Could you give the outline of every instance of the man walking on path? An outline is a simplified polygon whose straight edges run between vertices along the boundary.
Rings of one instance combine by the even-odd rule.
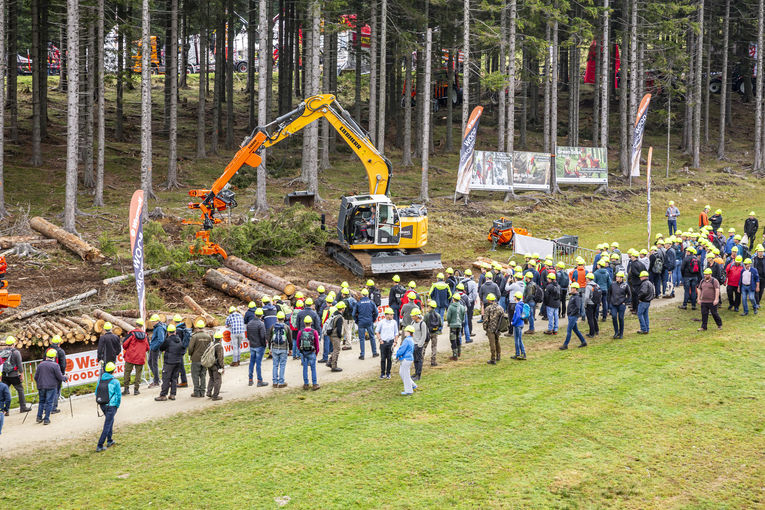
[[[23,385],[23,371],[22,358],[20,352],[15,348],[16,338],[10,335],[6,338],[4,347],[0,353],[0,363],[2,367],[2,382],[9,386],[13,386],[17,391],[19,402],[19,409],[22,414],[31,411],[31,405],[27,407]],[[5,415],[8,416],[8,408],[6,408]]]
[[[240,362],[240,349],[245,337],[245,327],[244,320],[242,315],[235,306],[231,306],[225,324],[231,335],[232,357],[233,355],[231,366],[239,366]]]
[[[150,342],[149,367],[153,376],[153,381],[149,384],[148,388],[158,387],[160,384],[158,364],[160,353],[160,348],[164,341],[167,334],[167,325],[160,320],[160,316],[157,314],[153,314],[149,320],[154,323],[154,325]]]
[[[174,324],[168,325],[168,335],[160,348],[164,353],[162,376],[162,385],[160,395],[154,399],[158,401],[175,400],[177,388],[177,381],[178,373],[183,362],[183,357],[185,353],[185,349],[182,345],[180,337],[176,333],[176,328]]]
[[[62,374],[59,364],[55,361],[56,355],[56,350],[51,348],[47,350],[45,359],[38,365],[34,375],[34,379],[37,386],[39,398],[37,417],[37,423],[50,424],[50,416],[53,406],[54,399],[57,397],[59,383],[66,381],[68,379]]]
[[[720,303],[720,284],[717,279],[712,277],[713,272],[711,268],[704,269],[704,277],[698,286],[698,292],[702,315],[701,326],[697,331],[707,331],[708,317],[710,312],[719,330],[722,329],[722,321],[718,311],[718,307]]]
[[[580,347],[585,347],[588,345],[584,337],[579,330],[577,326],[577,321],[584,315],[583,310],[583,303],[579,291],[579,282],[573,281],[569,286],[570,297],[567,306],[567,315],[568,321],[566,338],[563,345],[558,349],[563,350],[567,350],[571,337],[573,331],[580,340]]]
[[[495,294],[488,294],[487,299],[489,304],[485,307],[483,327],[487,335],[490,349],[490,360],[486,362],[494,366],[501,357],[501,349],[499,339],[500,333],[500,325],[504,312],[497,302]]]
[[[206,370],[201,363],[202,355],[213,340],[212,336],[208,332],[204,330],[206,324],[203,319],[199,319],[195,324],[196,331],[192,335],[189,345],[188,352],[191,362],[191,375],[193,386],[193,392],[191,396],[197,398],[204,397],[206,386]]]
[[[263,311],[260,307],[254,311],[254,318],[247,323],[246,330],[246,334],[250,350],[250,356],[248,376],[248,382],[249,386],[253,386],[253,371],[254,367],[257,377],[257,386],[260,387],[268,386],[268,383],[264,382],[262,377],[261,364],[265,351],[267,342],[265,325],[262,319]]]
[[[110,362],[104,366],[104,373],[101,374],[96,390],[96,394],[98,397],[98,388],[104,383],[107,387],[106,394],[109,402],[99,404],[105,419],[101,435],[98,442],[96,451],[101,452],[114,445],[112,434],[115,416],[121,403],[120,382],[112,375],[116,368],[116,363]]]
[[[390,374],[392,362],[392,352],[395,341],[398,336],[398,325],[395,319],[395,310],[391,308],[385,308],[385,318],[378,322],[375,329],[377,341],[379,341],[381,358],[380,362],[381,366],[380,379],[390,379]]]
[[[666,211],[665,215],[667,219],[669,231],[668,235],[671,236],[677,231],[677,218],[680,214],[679,209],[675,205],[675,201],[669,201],[669,206]]]
[[[638,292],[638,317],[640,325],[640,330],[636,333],[641,334],[648,334],[650,325],[649,320],[649,310],[650,304],[656,295],[655,289],[653,285],[648,279],[649,275],[647,271],[644,271],[640,273],[641,283]],[[694,304],[695,302],[695,294],[694,296]]]
[[[146,359],[146,355],[150,348],[149,343],[143,328],[144,323],[143,319],[139,318],[136,321],[137,327],[129,332],[123,342],[124,358],[125,362],[124,375],[124,386],[123,395],[129,395],[130,389],[131,374],[135,370],[134,395],[140,394],[139,388],[141,380],[141,376]]]

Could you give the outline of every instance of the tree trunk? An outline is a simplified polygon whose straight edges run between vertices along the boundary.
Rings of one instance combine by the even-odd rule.
[[[764,41],[765,9],[765,0],[758,0],[758,7],[757,57],[756,62],[757,70],[756,85],[755,130],[754,159],[754,171],[761,171],[764,167],[762,155],[762,124],[763,106],[762,102],[763,98],[763,73],[761,72],[763,61],[763,54],[762,50]]]
[[[234,63],[235,16],[233,0],[228,0],[228,6],[227,10],[228,18],[228,43],[226,59],[226,104],[227,108],[226,121],[226,149],[235,149],[234,132],[234,95],[233,91]]]
[[[602,56],[602,40],[598,42],[596,38],[596,48],[595,56],[596,66],[594,89],[593,114],[592,145],[595,147],[599,147],[600,121],[601,83],[600,77],[601,77],[603,61]]]
[[[704,0],[698,0],[697,21],[699,28],[699,33],[696,40],[696,56],[694,92],[694,112],[692,164],[694,168],[700,168],[701,123],[701,110],[702,88],[703,73],[702,73],[704,41]],[[761,68],[758,68],[758,75],[762,73],[759,72]]]
[[[498,127],[497,131],[498,151],[502,153],[505,149],[505,131],[504,127],[506,124],[505,118],[506,114],[507,72],[507,43],[508,39],[507,16],[507,0],[502,0],[500,10],[500,24],[499,67],[499,71],[502,76],[502,81],[506,85],[498,90]]]
[[[726,115],[726,107],[729,90],[728,83],[728,65],[729,43],[730,7],[731,0],[725,0],[725,12],[723,24],[723,40],[721,76],[721,89],[719,129],[719,139],[717,153],[718,159],[725,159]]]
[[[67,44],[66,31],[63,27],[59,29],[60,38],[61,58],[61,64],[59,84],[57,88],[59,92],[67,92],[67,63],[66,50]]]
[[[86,73],[85,80],[85,91],[84,95],[85,107],[85,117],[86,127],[84,131],[84,147],[82,147],[81,154],[84,161],[83,182],[84,188],[95,189],[95,179],[93,153],[94,131],[94,117],[95,97],[94,93],[95,85],[95,29],[92,18],[89,16],[88,24],[87,59],[87,68],[81,66],[80,71]]]
[[[169,129],[168,170],[167,181],[165,187],[167,189],[176,189],[181,186],[178,180],[177,163],[177,152],[178,124],[177,120],[178,112],[178,0],[170,0],[170,28],[169,55],[166,59],[166,79],[169,79],[170,88]]]
[[[220,133],[220,123],[221,114],[220,110],[221,104],[221,82],[220,77],[224,74],[221,56],[222,54],[221,34],[225,31],[225,23],[221,23],[222,15],[218,13],[216,19],[216,27],[214,44],[215,52],[214,58],[215,64],[215,69],[213,83],[213,110],[212,114],[213,118],[212,123],[213,123],[210,149],[212,154],[218,154],[218,145]]]
[[[254,280],[279,292],[290,296],[294,294],[296,290],[295,285],[285,279],[235,256],[229,256],[224,261],[224,265],[228,268],[250,279]]]
[[[355,98],[355,109],[354,114],[356,122],[361,123],[361,95],[362,51],[362,8],[365,3],[361,0],[357,0],[356,5],[356,42],[354,46],[355,62]]]
[[[267,3],[266,8],[266,26],[268,26],[268,30],[266,33],[266,55],[265,59],[267,64],[266,69],[267,73],[266,78],[266,111],[270,117],[272,110],[272,101],[273,89],[272,85],[274,60],[272,56],[274,52],[273,39],[269,34],[273,34],[273,29],[275,25],[275,20],[273,20],[272,8]]]
[[[248,102],[248,130],[252,131],[256,127],[255,84],[255,70],[254,65],[255,57],[255,38],[257,22],[256,4],[256,0],[248,0],[247,19],[247,83],[246,87]],[[265,65],[266,62],[259,59],[259,65]]]
[[[627,20],[629,12],[630,3],[629,0],[624,0],[624,14],[622,22],[622,45],[621,54],[622,58],[621,62],[619,80],[619,102],[620,124],[620,162],[621,174],[625,177],[629,176],[630,172],[630,136],[629,132],[630,124],[628,98],[627,89],[628,91],[627,66],[627,43],[629,35],[629,24]]]
[[[387,67],[387,0],[382,0],[380,18],[380,68],[378,108],[379,111],[377,124],[378,134],[376,140],[378,151],[384,154],[385,143],[386,121],[386,101]]]
[[[104,95],[105,91],[104,80],[105,32],[105,12],[104,0],[97,0],[97,56],[97,150],[96,175],[96,183],[93,207],[102,207],[104,204],[103,198],[104,178],[105,152],[105,100]]]
[[[40,26],[39,30],[40,36],[40,58],[38,64],[40,75],[39,97],[40,107],[40,136],[41,140],[45,140],[47,136],[48,112],[48,102],[47,98],[48,92],[48,61],[49,23],[49,0],[39,0],[39,8]]]
[[[369,136],[373,144],[376,144],[377,132],[376,118],[377,106],[377,93],[378,95],[377,85],[377,0],[370,0],[370,7],[371,11],[370,16],[370,57],[369,108],[368,116]],[[384,87],[380,93],[384,95]]]
[[[144,192],[144,204],[142,216],[145,220],[148,215],[148,200],[153,197],[152,174],[152,136],[151,113],[152,106],[151,101],[151,63],[150,59],[151,53],[151,47],[150,4],[149,0],[142,0],[142,49],[141,54],[142,58],[141,89],[141,186]]]
[[[449,50],[449,55],[447,65],[447,79],[448,83],[447,90],[447,108],[446,131],[446,144],[445,148],[446,152],[450,152],[454,150],[453,131],[453,120],[454,108],[452,98],[455,93],[454,87],[455,69],[454,69],[456,61],[454,57],[456,53],[456,47],[453,45]]]
[[[710,8],[706,22],[706,45],[705,54],[708,56],[706,60],[706,68],[703,76],[707,77],[706,80],[708,80],[711,72],[711,53],[712,49],[711,42],[711,36],[712,32],[711,27],[711,22],[712,18],[711,14],[712,8]],[[710,121],[710,94],[709,85],[705,86],[702,84],[704,91],[704,142],[708,147],[710,139],[709,135]],[[702,81],[706,81],[703,78]]]
[[[500,126],[500,129],[506,129],[506,134],[505,138],[506,144],[506,152],[512,154],[514,150],[515,106],[515,82],[516,70],[515,71],[516,36],[517,0],[509,0],[508,25],[508,53],[509,57],[508,74],[507,80],[508,86],[506,110],[506,126]]]
[[[39,0],[31,0],[31,36],[32,42],[31,55],[33,64],[32,69],[32,150],[30,166],[37,167],[42,165],[41,144],[41,136],[40,125],[41,121],[40,110],[40,58],[41,54],[40,45]]]
[[[206,100],[205,87],[207,80],[207,62],[208,58],[207,43],[207,29],[204,25],[200,30],[199,39],[199,43],[200,51],[197,58],[199,67],[198,102],[197,112],[196,141],[196,158],[206,158],[205,132],[206,128],[205,104]],[[204,14],[203,6],[200,1],[200,14]]]
[[[609,49],[610,51],[609,29],[610,13],[609,0],[603,0],[604,9],[603,28],[602,58],[601,73],[601,93],[602,95],[600,105],[600,146],[607,150],[608,144],[608,136],[609,130],[608,121],[610,102],[609,104],[610,74],[611,66],[610,68]]]
[[[409,51],[404,58],[405,74],[404,114],[404,134],[402,154],[402,167],[407,168],[413,166],[411,154],[412,128],[412,108],[411,99],[412,89],[411,58]]]
[[[161,133],[166,135],[169,134],[170,110],[170,82],[168,74],[169,55],[169,48],[171,37],[170,17],[171,5],[171,0],[165,0],[163,7],[164,9],[161,15],[161,19],[164,26],[164,60],[160,56],[160,61],[164,61],[166,67],[163,82],[163,125]]]
[[[429,202],[429,181],[428,177],[429,165],[429,144],[430,132],[431,94],[431,70],[432,48],[432,28],[427,28],[426,36],[425,57],[424,85],[423,102],[423,140],[421,144],[421,153],[422,167],[421,182],[420,201]]]
[[[330,67],[331,71],[330,76],[330,87],[329,92],[337,97],[337,62],[338,40],[338,34],[334,31],[330,37]],[[329,136],[329,152],[333,155],[336,151],[336,145],[337,139],[335,130],[331,129]]]
[[[306,95],[316,95],[319,91],[320,63],[320,26],[321,8],[319,0],[312,0],[306,18],[306,22],[310,22],[310,30],[309,34],[310,42],[306,47],[307,66],[304,59],[304,68],[309,70],[306,79],[307,90]],[[304,150],[303,167],[307,169],[306,174],[308,191],[315,195],[316,200],[320,200],[318,181],[318,125],[315,121],[305,128],[304,145],[307,137],[309,146]],[[307,152],[308,158],[305,157]]]
[[[631,2],[629,35],[630,39],[629,46],[629,82],[625,80],[623,84],[629,83],[629,115],[628,120],[631,124],[636,116],[639,99],[637,91],[643,89],[638,83],[638,63],[637,50],[638,12],[639,4],[635,1]],[[629,129],[629,147],[632,147],[634,142],[634,129]]]
[[[76,233],[75,217],[77,206],[78,162],[79,103],[78,99],[79,89],[79,76],[77,64],[77,58],[79,51],[79,9],[78,0],[67,0],[67,65],[70,70],[67,77],[67,149],[66,172],[66,188],[65,193],[63,229],[71,233]]]
[[[322,81],[321,92],[325,94],[329,93],[330,89],[330,77],[332,73],[331,58],[330,37],[326,30],[326,24],[322,45],[323,58]],[[326,119],[321,119],[320,126],[321,133],[320,138],[321,143],[320,148],[321,153],[320,158],[319,170],[326,170],[331,168],[329,157],[329,149],[330,125]]]
[[[559,23],[557,17],[553,21],[552,31],[551,78],[550,120],[550,153],[555,154],[557,146],[558,114],[558,101],[559,57]],[[553,188],[553,192],[559,191]]]
[[[266,63],[271,60],[271,54],[263,50],[267,48],[267,42],[270,32],[260,29],[258,32],[259,37],[258,52],[258,60],[259,64],[258,75],[258,125],[264,126],[268,123],[267,98],[267,82],[268,67]],[[267,177],[266,166],[266,150],[261,152],[262,163],[257,167],[256,207],[256,212],[263,213],[267,212],[268,208],[266,193],[266,181]],[[259,0],[259,27],[268,27],[269,25],[266,0]]]
[[[470,93],[469,94],[470,81],[470,0],[463,0],[463,93],[462,118],[460,136],[463,136],[469,117],[469,105]]]
[[[521,72],[522,88],[521,94],[522,98],[520,126],[519,133],[519,145],[522,149],[526,149],[527,139],[527,130],[529,107],[529,95],[530,91],[529,82],[529,75],[530,57],[527,45],[522,42],[522,68]]]
[[[5,94],[6,90],[5,83],[7,60],[4,58],[0,58],[0,218],[6,218],[8,214],[5,204],[4,159],[4,146],[5,138],[4,134],[5,122]],[[5,51],[6,23],[6,0],[0,0],[0,56],[6,55]]]
[[[116,20],[118,28],[117,37],[117,62],[116,85],[116,104],[115,127],[115,138],[118,142],[123,140],[123,94],[123,87],[124,77],[126,72],[124,68],[125,34],[125,29],[124,8],[120,2],[117,6]]]
[[[188,87],[187,81],[188,69],[188,57],[189,49],[188,40],[189,36],[188,33],[187,2],[184,0],[181,10],[182,16],[180,23],[181,23],[181,36],[180,59],[179,67],[180,77],[178,85],[179,89],[187,89]]]
[[[17,95],[18,85],[17,81],[18,71],[17,61],[18,47],[18,22],[19,0],[10,0],[8,3],[8,18],[7,23],[8,51],[7,96],[6,100],[9,108],[9,112],[8,139],[14,143],[18,141],[18,104]]]
[[[551,28],[550,23],[545,23],[545,40],[548,45],[544,47],[545,54],[544,75],[544,104],[543,127],[543,149],[545,153],[550,153],[550,118],[551,96],[550,73],[551,75],[551,55],[552,51],[551,38]]]

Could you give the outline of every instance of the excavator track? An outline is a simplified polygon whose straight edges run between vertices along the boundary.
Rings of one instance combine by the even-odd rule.
[[[400,250],[382,251],[351,251],[337,241],[328,241],[325,246],[326,253],[339,264],[345,267],[358,277],[365,277],[380,274],[433,271],[442,268],[440,254],[433,254],[425,253],[421,250],[410,250],[406,252]]]

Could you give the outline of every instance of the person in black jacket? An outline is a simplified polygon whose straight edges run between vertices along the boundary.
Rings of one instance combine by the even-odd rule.
[[[162,385],[160,395],[154,399],[157,401],[175,400],[177,388],[177,377],[183,362],[183,357],[186,350],[180,338],[176,333],[176,328],[174,324],[169,324],[167,330],[168,334],[163,343],[160,347],[160,351],[164,352],[162,376]],[[168,398],[168,388],[171,393]]]
[[[634,250],[630,255],[630,261],[628,264],[628,283],[631,289],[631,311],[633,314],[637,313],[637,308],[638,304],[637,299],[637,293],[640,283],[640,274],[644,267],[638,260],[637,254]]]
[[[394,284],[390,289],[388,299],[389,307],[394,310],[394,317],[398,325],[400,325],[400,319],[401,299],[406,292],[406,288],[400,284],[400,278],[397,274],[392,277]]]
[[[62,341],[61,337],[59,335],[55,335],[51,340],[51,348],[56,351],[56,356],[55,360],[58,364],[62,375],[66,375],[66,354],[60,345]],[[60,381],[57,388],[57,393],[54,398],[51,413],[56,414],[60,412],[58,408],[58,402],[61,394],[62,386],[61,381]]]
[[[684,295],[683,304],[678,308],[686,310],[689,301],[692,306],[692,310],[696,310],[697,295],[696,288],[701,277],[702,264],[696,256],[696,249],[690,246],[686,250],[686,254],[681,265],[681,272],[684,284]]]
[[[754,211],[751,211],[749,217],[745,221],[744,227],[744,231],[747,236],[749,240],[749,250],[751,251],[753,247],[756,240],[756,235],[759,228],[759,224]]]
[[[614,339],[619,339],[623,338],[624,324],[624,317],[627,303],[631,301],[631,288],[624,280],[624,273],[620,271],[616,274],[615,280],[611,285],[609,292],[609,300],[614,330]]]
[[[640,325],[640,330],[636,333],[641,334],[649,334],[649,315],[648,311],[650,306],[650,302],[654,299],[656,293],[654,285],[648,279],[649,275],[647,271],[643,271],[640,276],[641,278],[641,284],[638,290],[638,317]]]
[[[752,259],[753,261],[752,266],[756,269],[758,273],[761,277],[765,276],[765,248],[761,245],[756,246],[756,255]],[[760,286],[760,290],[755,292],[755,299],[759,307],[763,293],[763,290],[765,287],[761,282]]]
[[[546,278],[548,282],[544,290],[544,298],[543,303],[546,308],[546,313],[548,321],[548,328],[543,334],[553,335],[557,334],[558,330],[559,314],[561,302],[561,290],[559,285],[556,280],[557,277],[555,271],[547,272]]]
[[[97,361],[101,363],[103,373],[103,365],[109,362],[112,362],[116,364],[118,355],[122,352],[122,346],[119,337],[111,332],[113,325],[109,322],[105,322],[103,326],[104,333],[99,339],[97,349]]]
[[[268,386],[268,383],[264,382],[262,377],[261,366],[267,343],[265,325],[262,319],[263,315],[263,309],[257,308],[254,313],[254,318],[247,323],[246,330],[246,335],[249,345],[250,351],[249,374],[249,386],[253,386],[253,369],[256,368],[257,380],[257,386],[260,387]]]
[[[68,379],[63,375],[57,362],[55,361],[56,353],[55,349],[47,349],[45,360],[38,364],[34,377],[37,387],[40,401],[38,406],[37,419],[37,423],[50,424],[50,415],[52,408],[54,399],[57,395],[57,388],[60,383]]]
[[[2,368],[2,382],[9,386],[13,386],[17,392],[19,400],[19,409],[22,414],[30,411],[32,407],[27,405],[24,391],[23,382],[24,373],[21,354],[15,347],[16,339],[10,335],[5,338],[5,344],[0,351],[0,365]],[[9,415],[7,406],[4,410],[5,417]]]
[[[564,350],[568,349],[568,344],[571,338],[572,332],[576,334],[580,341],[580,347],[585,347],[588,345],[584,337],[579,330],[576,322],[584,315],[582,298],[579,292],[579,286],[578,282],[572,282],[569,286],[570,297],[567,308],[568,323],[567,328],[567,334],[565,342],[559,349]]]

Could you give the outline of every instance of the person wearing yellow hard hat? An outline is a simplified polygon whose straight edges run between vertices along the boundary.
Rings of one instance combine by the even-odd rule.
[[[321,315],[321,313],[325,307],[327,294],[324,285],[319,285],[316,290],[317,294],[317,298],[314,301],[315,309],[317,314]]]
[[[377,344],[375,337],[374,324],[378,316],[378,307],[371,299],[369,291],[366,288],[361,291],[362,297],[356,305],[353,315],[358,331],[360,352],[359,359],[361,360],[365,359],[365,354],[367,337],[372,349],[372,357],[378,357]]]
[[[619,339],[623,338],[624,326],[624,318],[627,305],[631,299],[631,288],[625,280],[625,273],[620,270],[615,274],[614,279],[609,288],[608,299],[614,332],[613,339]]]
[[[551,267],[551,271],[547,273],[546,277],[547,283],[544,288],[544,297],[540,307],[545,311],[545,316],[548,322],[548,327],[543,333],[549,335],[556,335],[559,328],[559,319],[562,295],[561,287],[558,281],[558,273]],[[563,277],[566,281],[566,285],[568,285],[568,276],[564,274]]]
[[[113,434],[113,427],[116,414],[121,402],[120,384],[118,379],[113,374],[116,369],[116,365],[113,361],[105,364],[103,373],[99,377],[95,392],[96,396],[96,400],[104,416],[104,423],[101,434],[98,441],[96,451],[101,452],[114,445]]]
[[[217,329],[213,335],[213,340],[208,356],[203,351],[202,358],[202,365],[206,367],[207,371],[208,382],[206,390],[206,396],[215,402],[223,399],[219,395],[222,382],[222,377],[225,368],[224,357],[224,353],[222,343],[224,339],[224,329]]]
[[[411,367],[414,361],[414,340],[413,336],[415,332],[415,327],[411,324],[404,327],[402,334],[402,340],[400,345],[395,354],[395,358],[400,361],[399,374],[402,380],[404,387],[404,391],[400,392],[402,396],[411,396],[417,387],[411,377]]]
[[[665,213],[665,217],[667,218],[667,222],[669,231],[669,236],[673,235],[677,230],[677,218],[680,214],[680,212],[673,200],[670,200],[667,209]]]
[[[765,246],[759,244],[754,248],[755,254],[752,258],[752,265],[754,269],[756,269],[761,280],[764,278],[765,278]],[[765,285],[760,281],[759,289],[755,291],[755,298],[759,309]]]
[[[564,342],[559,348],[561,350],[567,350],[573,333],[579,338],[580,342],[579,347],[585,347],[588,345],[584,337],[580,331],[577,324],[579,319],[584,317],[584,306],[580,292],[580,284],[576,281],[572,281],[569,285],[569,297],[567,305],[567,320],[568,318],[566,338]]]
[[[758,271],[753,267],[751,258],[748,257],[743,260],[743,268],[741,271],[739,286],[743,308],[742,316],[746,316],[749,312],[748,304],[751,300],[753,312],[756,316],[759,307],[756,298],[756,293],[759,289],[761,285],[761,277]],[[737,260],[742,257],[738,256]]]
[[[160,386],[160,382],[158,364],[160,353],[159,348],[164,342],[167,332],[167,323],[162,320],[162,317],[155,313],[150,316],[149,322],[153,324],[152,334],[149,342],[150,346],[149,357],[148,361],[149,367],[152,373],[152,381],[148,387],[149,389]]]
[[[61,348],[62,339],[60,335],[54,335],[50,341],[50,349],[53,349],[56,353],[55,360],[59,366],[62,374],[66,376],[66,354],[62,347]],[[58,408],[58,403],[62,388],[61,381],[57,386],[57,392],[53,400],[53,406],[52,404],[51,414],[56,414],[60,412]],[[0,402],[0,409],[4,408]],[[2,420],[0,417],[0,423]]]
[[[263,381],[262,372],[262,362],[267,345],[267,330],[263,319],[264,313],[263,308],[256,308],[250,321],[246,323],[246,336],[249,346],[250,356],[248,368],[248,385],[253,386],[254,382],[253,377],[254,371],[257,376],[257,387],[264,387],[269,385]]]
[[[744,268],[742,263],[744,258],[738,254],[737,249],[733,249],[731,254],[726,263],[725,269],[726,277],[726,290],[729,304],[728,309],[738,312],[741,304],[741,287],[742,273]]]
[[[50,424],[50,415],[53,408],[54,400],[58,394],[58,388],[59,384],[67,380],[56,360],[57,354],[55,349],[51,348],[46,351],[44,360],[38,364],[34,375],[34,379],[38,390],[39,400],[37,415],[37,423]]]
[[[179,337],[184,348],[188,348],[188,347],[192,333],[191,329],[187,328],[183,317],[179,314],[175,314],[173,318],[173,322],[176,328],[176,334]],[[179,373],[179,381],[176,387],[188,387],[187,376],[185,369],[185,365],[181,362]],[[250,304],[254,305],[255,303],[251,302]]]
[[[492,293],[486,297],[488,304],[484,310],[484,315],[483,328],[487,336],[490,349],[490,360],[487,361],[488,364],[495,365],[501,356],[501,351],[499,339],[502,332],[501,327],[501,322],[504,315],[504,311],[500,306],[495,295]]]
[[[119,337],[112,332],[113,325],[108,321],[103,324],[103,332],[99,338],[97,345],[97,361],[101,367],[101,371],[103,371],[103,366],[109,362],[117,362],[117,358],[122,351],[122,346]]]
[[[711,267],[707,267],[703,273],[703,278],[698,285],[698,293],[702,316],[701,325],[697,331],[707,331],[708,317],[711,312],[718,329],[722,329],[722,321],[719,315],[718,310],[721,301],[720,288],[720,283],[714,276],[714,271]]]
[[[637,334],[648,334],[650,330],[649,310],[651,302],[656,296],[656,292],[654,286],[649,279],[649,275],[648,271],[641,271],[640,277],[641,282],[637,292],[638,294],[638,307],[637,312],[640,328]],[[695,300],[694,302],[694,309],[695,307]]]
[[[400,312],[402,305],[402,299],[406,292],[406,288],[399,282],[401,281],[399,275],[394,275],[393,282],[394,282],[389,291],[388,298],[388,306],[393,312],[395,321],[398,327],[400,323]]]
[[[248,308],[246,312],[244,314],[243,318],[245,326],[254,318],[254,313],[255,311],[258,307],[256,302],[251,300],[248,304]]]
[[[437,281],[433,283],[428,293],[428,300],[434,300],[437,304],[437,311],[443,319],[452,297],[453,291],[445,281],[443,273],[439,273],[437,276]]]
[[[447,309],[445,314],[444,323],[448,325],[450,342],[452,350],[452,360],[457,360],[461,353],[461,348],[460,341],[461,331],[464,325],[466,313],[466,308],[461,302],[461,296],[457,294],[451,297],[453,298]],[[484,286],[487,286],[491,283],[487,280]],[[495,288],[499,288],[492,281]]]
[[[722,217],[723,212],[721,209],[717,209],[712,216],[709,217],[709,224],[714,232],[716,233],[721,230],[721,226],[723,221],[723,215]]]
[[[267,346],[272,356],[273,361],[272,376],[272,388],[283,388],[287,386],[284,376],[286,367],[287,359],[292,352],[293,344],[293,338],[291,330],[286,322],[287,316],[283,311],[278,311],[276,315],[276,322],[267,332]],[[339,301],[338,306],[345,307],[345,302]]]
[[[478,290],[478,297],[481,303],[481,317],[477,323],[481,323],[485,320],[484,315],[485,307],[487,306],[488,302],[486,298],[490,293],[500,297],[501,293],[498,284],[494,281],[492,276],[488,276],[492,273],[487,273],[486,279],[482,285],[479,281]]]
[[[206,329],[206,323],[204,319],[200,318],[194,324],[194,331],[191,337],[187,351],[191,362],[190,370],[193,388],[191,397],[200,398],[205,396],[207,368],[202,365],[202,356],[207,349],[213,342],[213,337]]]
[[[384,311],[384,318],[376,323],[375,330],[375,339],[379,342],[381,358],[380,379],[390,379],[390,373],[392,365],[392,350],[399,333],[398,324],[395,319],[395,312],[391,307],[386,307]]]
[[[313,326],[313,316],[307,315],[303,318],[302,327],[298,332],[296,338],[296,346],[299,351],[303,370],[303,390],[313,389],[314,391],[321,388],[317,381],[316,362],[317,355],[320,351],[319,332]],[[309,385],[308,372],[310,367],[312,385]]]
[[[413,340],[415,344],[414,349],[413,363],[414,365],[414,374],[411,379],[414,381],[419,381],[421,377],[425,351],[428,338],[428,329],[426,324],[423,319],[424,316],[421,309],[413,310],[411,327],[412,325],[415,330],[413,336]],[[458,295],[453,296],[458,299],[460,299]]]
[[[523,293],[523,302],[530,307],[530,313],[527,319],[529,327],[524,334],[535,334],[535,316],[537,304],[542,305],[544,294],[541,286],[535,282],[535,278],[538,278],[538,273],[535,275],[531,270],[527,270],[524,274],[524,281],[525,285]]]
[[[681,265],[681,272],[684,295],[682,304],[677,308],[686,310],[689,302],[692,306],[692,310],[696,310],[697,296],[697,286],[702,277],[703,263],[698,256],[697,250],[689,244],[685,250],[686,254],[682,260]]]
[[[262,301],[262,305],[261,307],[263,314],[262,318],[266,331],[269,331],[277,321],[276,315],[279,310],[276,305],[272,303],[271,299],[266,300],[267,296],[265,296]],[[268,354],[268,359],[272,358],[270,352]]]
[[[443,327],[443,320],[437,310],[437,304],[434,300],[430,300],[427,304],[426,312],[423,318],[423,321],[427,327],[428,335],[425,345],[430,344],[431,352],[431,366],[437,366],[437,352],[438,336]],[[465,327],[466,341],[471,341],[467,327],[468,321],[466,316]],[[465,286],[461,282],[458,286]],[[424,356],[424,348],[423,353]]]
[[[19,408],[21,413],[26,413],[31,411],[32,407],[27,405],[24,391],[23,380],[24,376],[23,365],[23,361],[20,351],[15,347],[17,340],[13,335],[7,335],[0,349],[2,356],[0,359],[0,364],[5,368],[2,372],[2,384],[8,386],[4,389],[9,392],[6,400],[0,402],[0,408],[5,416],[9,416],[10,400],[10,391],[7,387],[13,386],[17,392],[19,400]]]
[[[155,397],[155,401],[175,400],[177,391],[177,382],[180,371],[183,366],[186,349],[183,345],[175,324],[168,324],[166,339],[159,349],[164,353],[162,375],[162,384],[159,396]]]
[[[751,251],[753,247],[756,240],[756,235],[759,228],[759,223],[756,217],[755,211],[751,211],[748,217],[744,223],[744,232],[748,239],[748,249]]]
[[[709,215],[711,211],[711,206],[706,204],[703,210],[699,215],[698,222],[699,227],[709,226],[710,222],[709,219]]]
[[[133,384],[135,396],[140,394],[139,388],[141,381],[141,377],[146,360],[146,355],[150,350],[150,346],[148,338],[143,328],[144,322],[140,317],[136,321],[137,326],[128,333],[122,342],[123,358],[125,363],[123,381],[124,388],[122,394],[126,396],[130,394],[131,374],[135,371],[135,379]]]
[[[474,279],[472,270],[468,268],[464,271],[463,275],[464,275],[460,282],[464,287],[467,298],[465,331],[465,335],[471,340],[468,341],[473,342],[472,338],[476,335],[473,328],[473,319],[474,309],[479,296],[479,285]]]
[[[232,350],[232,358],[231,367],[240,366],[240,353],[242,345],[245,339],[245,324],[243,316],[235,306],[229,306],[229,314],[226,319],[225,325],[230,334],[230,339]],[[296,294],[303,294],[298,292]]]
[[[343,327],[343,312],[346,308],[346,303],[343,301],[339,301],[336,306],[332,306],[326,309],[322,318],[324,322],[322,330],[324,334],[323,343],[323,350],[327,359],[326,366],[331,368],[331,372],[340,372],[343,370],[337,366],[342,343]]]

